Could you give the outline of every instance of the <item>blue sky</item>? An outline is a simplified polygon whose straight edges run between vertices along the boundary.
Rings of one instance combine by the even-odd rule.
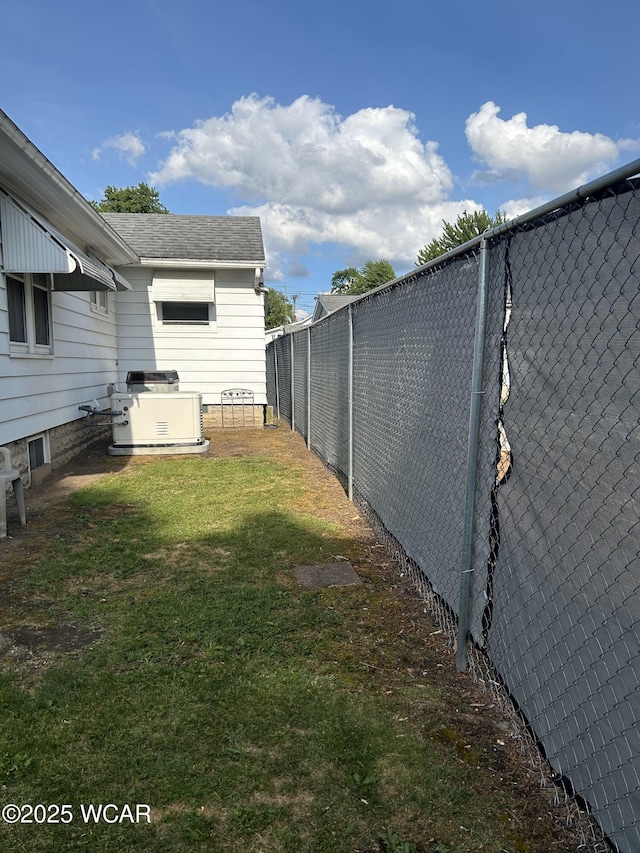
[[[481,207],[518,214],[640,156],[640,114],[636,93],[639,76],[634,42],[640,21],[637,2],[596,3],[591,0],[542,0],[530,4],[501,1],[442,3],[396,0],[392,3],[325,0],[322,4],[257,0],[112,0],[108,5],[74,0],[2,2],[2,109],[86,198],[100,199],[105,185],[126,186],[145,181],[157,187],[164,204],[174,213],[261,215],[267,253],[267,283],[298,297],[298,308],[311,312],[316,293],[329,290],[333,271],[385,256],[400,275],[413,267],[418,249],[436,235],[443,219],[454,220],[460,212]]]

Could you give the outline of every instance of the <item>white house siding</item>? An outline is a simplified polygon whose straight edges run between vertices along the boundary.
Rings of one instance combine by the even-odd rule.
[[[123,273],[134,289],[117,295],[119,306],[119,390],[125,390],[126,373],[131,370],[175,370],[179,373],[180,390],[201,392],[204,405],[219,404],[221,392],[230,388],[245,388],[253,391],[256,404],[266,404],[266,377],[264,335],[264,296],[254,290],[254,270],[215,270],[215,323],[209,326],[165,326],[157,321],[152,289],[153,272],[151,268],[123,268]],[[181,275],[185,277],[189,274],[182,270]]]
[[[92,310],[89,292],[52,292],[52,317],[51,328],[53,354],[45,357],[37,356],[12,355],[10,351],[6,283],[0,273],[0,445],[10,444],[85,418],[77,407],[96,399],[104,406],[108,405],[107,386],[117,381],[117,337],[115,296],[108,294],[109,313],[105,315]]]

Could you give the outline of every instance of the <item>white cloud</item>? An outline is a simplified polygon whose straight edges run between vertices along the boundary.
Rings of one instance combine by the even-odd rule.
[[[402,205],[372,205],[352,214],[337,214],[309,208],[295,208],[269,203],[256,207],[238,207],[228,211],[233,215],[256,215],[261,217],[268,259],[268,271],[270,279],[281,280],[284,276],[286,263],[281,256],[288,253],[306,254],[313,243],[332,242],[351,247],[350,263],[357,266],[367,259],[387,258],[399,271],[405,271],[413,266],[419,249],[441,231],[442,220],[453,221],[465,210],[470,212],[481,209],[481,205],[471,200],[439,203],[431,206],[406,203]]]
[[[292,267],[290,255],[304,256],[314,244],[338,244],[349,248],[348,263],[358,266],[368,258],[387,258],[399,272],[412,268],[419,249],[441,233],[442,221],[454,221],[464,210],[471,212],[483,206],[472,200],[450,200],[455,180],[435,141],[421,142],[413,113],[393,106],[363,109],[345,117],[320,99],[303,96],[286,106],[254,94],[235,101],[229,113],[196,122],[192,127],[164,132],[161,136],[171,146],[167,158],[149,178],[156,187],[173,181],[193,180],[232,192],[239,202],[228,213],[261,216],[267,253],[269,280],[276,281],[304,274],[304,267]],[[566,133],[548,124],[529,128],[523,112],[506,121],[498,117],[500,109],[489,101],[467,119],[466,136],[477,158],[490,170],[482,176],[484,182],[527,181],[522,198],[499,205],[512,216],[540,205],[547,197],[569,190],[602,172],[615,163],[622,148],[633,146],[633,139],[617,143],[603,135],[578,132]]]
[[[129,164],[134,166],[146,152],[146,147],[138,134],[132,132],[128,132],[123,134],[111,137],[104,141],[101,146],[93,150],[92,154],[93,160],[98,160],[101,154],[104,149],[112,149],[116,151],[120,157],[126,159]]]
[[[541,124],[528,128],[526,113],[518,113],[508,120],[499,119],[500,108],[490,101],[482,105],[479,111],[469,116],[466,123],[467,140],[477,158],[492,170],[491,177],[512,180],[526,178],[535,193],[550,192],[557,195],[570,190],[605,172],[615,164],[622,148],[630,146],[631,139],[618,143],[602,134],[592,134],[578,131],[564,132],[554,125]]]
[[[537,196],[524,198],[508,200],[500,204],[500,209],[506,216],[510,220],[522,214],[528,213],[538,207],[542,205],[549,200],[548,196]]]
[[[626,138],[618,141],[618,146],[621,151],[640,151],[640,139]]]
[[[345,213],[360,209],[372,197],[389,202],[411,197],[418,191],[423,200],[438,201],[451,186],[451,176],[434,143],[422,144],[418,138],[411,113],[391,106],[383,109],[364,109],[344,119],[336,114],[334,108],[304,95],[288,106],[281,106],[271,98],[260,98],[255,94],[236,101],[230,114],[211,118],[177,134],[178,143],[158,172],[151,176],[155,184],[190,177],[218,187],[232,187],[244,200],[252,202],[270,201],[291,206],[311,205],[317,209]]]
[[[412,113],[392,106],[365,109],[341,118],[332,106],[304,95],[286,107],[254,94],[236,101],[228,114],[197,122],[194,127],[165,135],[176,143],[159,170],[148,177],[154,185],[190,178],[220,188],[231,188],[245,204],[228,211],[236,215],[261,215],[272,277],[279,276],[280,253],[306,253],[311,243],[333,242],[353,247],[354,261],[384,257],[395,263],[413,264],[418,250],[439,231],[442,219],[456,218],[460,212],[479,208],[473,201],[447,202],[453,184],[452,174],[433,142],[421,143]]]

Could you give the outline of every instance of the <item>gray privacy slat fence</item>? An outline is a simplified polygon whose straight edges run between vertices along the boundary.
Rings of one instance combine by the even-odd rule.
[[[308,330],[306,334],[293,336],[294,379],[295,411],[295,427],[305,439],[307,438],[308,420],[307,380],[308,376]]]
[[[311,411],[311,447],[340,478],[344,482],[348,472],[348,372],[349,318],[346,310],[329,316],[326,321],[311,328],[311,350],[312,356],[310,401]]]
[[[480,275],[479,242],[369,295],[294,336],[294,425],[306,436],[307,410],[310,405],[310,446],[334,471],[422,573],[447,615],[467,629],[462,577],[471,577],[468,630],[522,713],[551,766],[583,799],[619,853],[640,851],[640,425],[640,189],[637,181],[615,177],[579,198],[578,193],[532,217],[492,231],[485,239],[486,276]],[[486,284],[487,310],[479,446],[467,457],[478,280]],[[291,344],[289,335],[269,345],[268,370],[277,362],[280,414],[291,422]],[[468,477],[472,459],[477,461],[476,492],[469,516]],[[462,560],[465,527],[472,520],[471,566]],[[276,377],[267,378],[273,395]]]
[[[541,224],[534,232],[514,233],[507,252],[513,284],[513,310],[508,327],[510,394],[504,408],[505,425],[514,450],[513,475],[498,492],[501,544],[494,581],[495,598],[488,653],[542,744],[553,767],[570,779],[576,791],[584,791],[604,831],[625,851],[640,850],[640,692],[639,688],[640,482],[639,367],[640,357],[640,193],[634,192],[610,196]]]
[[[354,486],[357,496],[368,504],[387,530],[400,542],[406,554],[420,566],[434,590],[455,611],[458,605],[460,547],[464,517],[465,483],[469,413],[468,409],[473,349],[478,260],[477,254],[354,305]],[[484,483],[490,483],[495,453],[495,427],[486,429],[491,451],[484,455],[485,471]],[[478,516],[490,518],[490,488],[484,488],[476,504]],[[499,365],[493,363],[494,402],[498,400]],[[477,562],[483,568],[488,559],[488,538],[478,545],[484,554]],[[485,407],[490,419],[497,421],[497,405]],[[500,336],[501,324],[497,313],[492,336]]]
[[[272,343],[275,352],[273,361],[268,355],[267,360],[267,378],[277,363],[277,376],[273,380],[277,379],[277,397],[270,401],[271,405],[277,406],[280,416],[291,422],[292,418],[292,395],[291,391],[292,377],[291,343],[289,336],[278,338]]]

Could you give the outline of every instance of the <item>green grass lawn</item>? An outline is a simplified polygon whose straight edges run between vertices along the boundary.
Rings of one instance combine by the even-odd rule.
[[[517,818],[522,808],[509,783],[491,772],[494,756],[463,741],[455,726],[456,703],[430,675],[432,652],[397,619],[397,594],[372,573],[361,586],[308,591],[294,584],[291,567],[349,556],[357,566],[361,546],[339,525],[295,508],[311,506],[303,472],[260,457],[163,459],[108,476],[72,495],[74,523],[46,550],[35,555],[29,572],[12,586],[14,624],[75,626],[94,640],[70,652],[49,653],[38,666],[4,658],[0,672],[0,801],[4,804],[66,804],[65,823],[42,823],[41,809],[30,824],[0,825],[1,851],[219,851],[245,853],[351,853],[355,851],[535,853],[539,848]],[[127,812],[120,822],[83,822],[81,804],[148,805],[151,822],[131,823]]]

